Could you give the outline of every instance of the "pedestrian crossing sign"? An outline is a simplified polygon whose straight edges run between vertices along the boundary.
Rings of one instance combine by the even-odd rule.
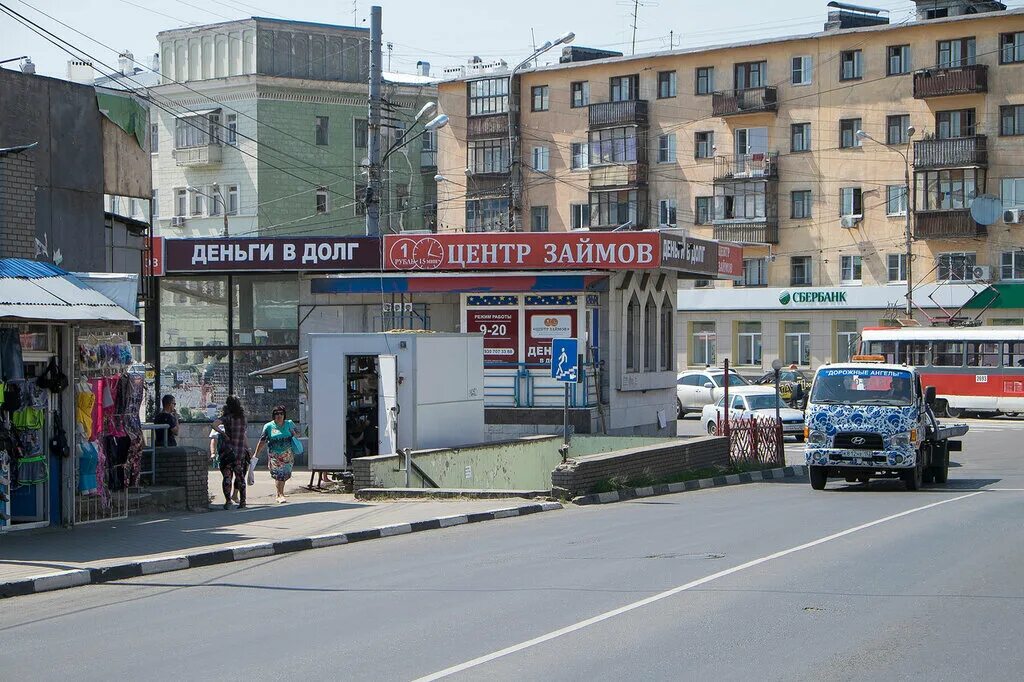
[[[579,370],[578,340],[573,338],[569,339],[552,339],[551,370],[551,377],[559,382],[568,383],[576,383],[580,381]]]

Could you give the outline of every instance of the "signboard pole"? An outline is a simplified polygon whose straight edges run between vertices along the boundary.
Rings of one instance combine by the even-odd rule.
[[[568,446],[570,442],[569,423],[568,417],[570,397],[570,383],[564,383],[564,400],[563,423],[563,441],[565,446]]]
[[[551,377],[557,382],[563,383],[564,391],[563,430],[563,443],[560,452],[564,461],[567,457],[570,441],[569,421],[570,387],[580,381],[580,366],[579,343],[577,338],[557,338],[552,340],[551,371]]]

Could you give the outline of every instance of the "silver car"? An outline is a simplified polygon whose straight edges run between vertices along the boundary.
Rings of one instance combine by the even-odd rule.
[[[723,397],[723,388],[725,384],[725,373],[723,369],[717,368],[707,368],[703,370],[690,370],[679,373],[677,380],[677,418],[682,418],[687,412],[701,412],[705,405],[713,404]],[[729,387],[750,385],[748,381],[734,371],[730,370],[729,375]]]

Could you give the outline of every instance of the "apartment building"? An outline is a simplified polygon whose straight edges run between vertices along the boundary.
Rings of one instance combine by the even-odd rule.
[[[439,173],[466,186],[443,202],[438,212],[441,229],[503,229],[546,230],[672,227],[745,245],[743,281],[680,283],[680,366],[715,364],[728,356],[733,363],[761,367],[777,357],[806,367],[846,357],[859,328],[882,321],[904,305],[907,274],[905,230],[910,203],[914,284],[919,318],[944,316],[974,295],[982,280],[1024,280],[1024,234],[1016,208],[1024,206],[1024,13],[993,2],[920,0],[916,20],[892,25],[879,11],[832,3],[822,33],[652,54],[563,63],[525,71],[511,84],[520,102],[518,117],[507,115],[510,88],[508,71],[477,72],[440,84],[440,104],[452,121],[440,136]],[[969,211],[975,196],[998,195],[1007,211],[993,225],[977,225]],[[522,183],[508,159],[510,123],[519,143]],[[1000,321],[1023,321],[1003,310]]]

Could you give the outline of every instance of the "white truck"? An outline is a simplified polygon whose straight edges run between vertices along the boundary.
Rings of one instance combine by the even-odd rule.
[[[904,365],[882,364],[875,359],[858,356],[855,362],[822,366],[816,373],[809,394],[805,417],[805,457],[812,489],[823,490],[830,477],[844,478],[848,482],[866,482],[873,478],[900,478],[909,490],[916,490],[926,483],[945,483],[948,476],[949,452],[962,450],[962,442],[952,439],[965,434],[969,427],[965,424],[940,424],[931,410],[935,400],[935,387],[922,388],[920,376],[916,368]]]

